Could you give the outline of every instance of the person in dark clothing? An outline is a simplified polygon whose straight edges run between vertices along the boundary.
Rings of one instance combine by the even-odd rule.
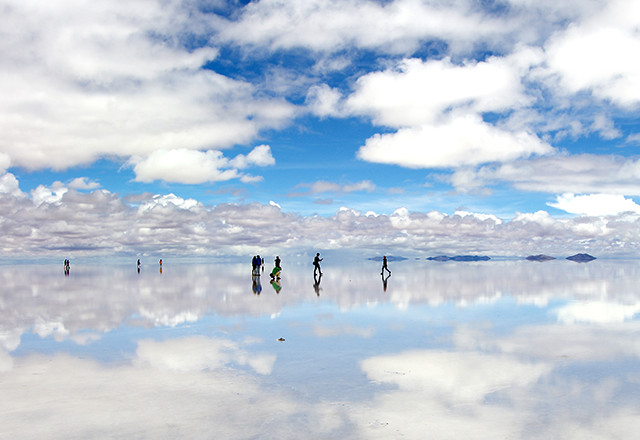
[[[385,256],[383,256],[382,264],[381,275],[383,275],[385,270],[387,271],[390,276],[391,272],[388,268],[387,263],[387,257]]]
[[[315,257],[313,262],[314,268],[314,277],[318,271],[321,276],[322,274],[322,273],[319,262],[324,260],[318,256],[321,254],[317,253]]]

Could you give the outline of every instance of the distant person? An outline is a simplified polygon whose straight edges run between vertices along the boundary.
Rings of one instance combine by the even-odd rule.
[[[316,272],[319,272],[320,275],[322,275],[322,273],[319,262],[324,260],[318,256],[321,254],[317,253],[315,257],[313,262],[314,268],[314,278],[316,274]]]
[[[162,266],[163,262],[163,261],[161,258],[159,261],[159,265]]]
[[[382,264],[381,275],[383,275],[385,270],[387,271],[390,276],[391,272],[388,268],[387,264],[387,257],[385,256],[383,256]]]
[[[259,272],[260,270],[261,267],[263,272],[264,270],[264,260],[258,255],[256,256],[257,260],[257,267]]]
[[[64,262],[64,273],[65,275],[69,275],[70,269],[70,261],[67,259],[65,259]]]
[[[139,258],[137,261],[137,272],[140,273],[141,267],[141,261]]]
[[[259,273],[259,268],[261,259],[260,258],[258,255],[255,255],[252,260],[252,275],[260,274]]]
[[[280,278],[281,268],[281,261],[278,255],[275,259],[274,262],[274,267],[270,275],[273,278],[279,279]]]

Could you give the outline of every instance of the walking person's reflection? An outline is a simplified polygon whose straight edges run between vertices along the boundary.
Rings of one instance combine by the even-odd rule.
[[[318,275],[317,276],[314,272],[314,289],[318,297],[320,294],[320,289],[321,291],[320,284],[322,276],[322,272]]]
[[[381,274],[383,285],[383,289],[386,293],[387,287],[387,282],[391,274],[389,273],[386,277],[382,274]]]

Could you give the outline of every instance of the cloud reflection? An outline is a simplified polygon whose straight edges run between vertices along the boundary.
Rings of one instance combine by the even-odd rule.
[[[558,261],[542,264],[519,261],[472,263],[396,262],[386,291],[380,286],[378,262],[337,265],[327,258],[320,297],[314,291],[311,265],[290,264],[283,276],[280,294],[267,288],[258,296],[252,293],[249,265],[165,265],[164,273],[127,267],[75,266],[70,278],[50,266],[0,267],[4,286],[0,294],[0,380],[2,433],[11,438],[212,438],[301,438],[344,438],[348,439],[425,438],[626,438],[639,427],[637,382],[640,363],[639,323],[635,319],[640,271],[634,262],[598,260],[587,265]],[[96,344],[109,334],[119,334],[118,345]],[[69,342],[86,345],[74,355]],[[112,350],[110,357],[96,354],[98,349]]]
[[[163,275],[146,268],[138,275],[132,266],[74,266],[72,275],[67,278],[61,276],[61,268],[50,266],[0,266],[0,278],[3,282],[0,298],[4,306],[0,311],[0,344],[9,351],[18,347],[21,333],[32,331],[44,338],[53,336],[57,341],[70,339],[82,344],[125,324],[131,326],[176,326],[196,322],[208,315],[229,316],[276,316],[289,307],[294,307],[318,297],[312,287],[313,279],[307,266],[291,264],[281,281],[281,291],[266,290],[258,297],[252,294],[251,279],[244,264],[226,264],[218,266],[178,264],[166,267]],[[585,266],[566,261],[557,261],[541,264],[519,261],[472,263],[403,262],[394,264],[394,274],[385,291],[380,285],[377,262],[328,266],[322,281],[322,293],[318,300],[337,305],[343,311],[389,303],[401,311],[413,305],[437,306],[450,303],[462,308],[474,304],[490,304],[506,297],[514,298],[518,303],[544,307],[554,298],[577,302],[557,306],[555,312],[561,322],[611,322],[632,318],[637,312],[640,296],[636,288],[640,283],[640,268],[632,261],[598,260]],[[359,330],[366,338],[371,332]]]

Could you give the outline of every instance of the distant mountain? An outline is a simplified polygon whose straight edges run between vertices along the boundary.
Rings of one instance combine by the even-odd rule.
[[[597,258],[587,254],[583,253],[579,253],[572,256],[566,258],[566,259],[577,262],[588,262],[593,260]]]
[[[541,254],[538,255],[526,256],[526,260],[533,261],[543,262],[546,261],[554,260],[556,258],[547,255]]]
[[[407,260],[408,258],[400,256],[387,256],[387,260],[388,262],[397,261]],[[368,260],[375,261],[382,261],[383,257],[379,256],[374,257],[368,258]]]
[[[448,256],[444,256],[428,257],[427,260],[436,261],[466,261],[464,262],[471,261],[487,261],[491,258],[487,256],[481,256],[463,255],[461,256],[454,256],[450,257]]]

